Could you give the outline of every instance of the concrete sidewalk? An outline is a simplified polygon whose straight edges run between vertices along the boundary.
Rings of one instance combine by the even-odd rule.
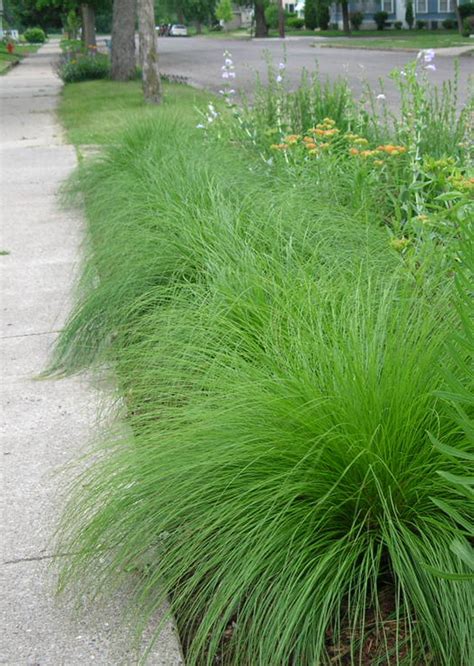
[[[63,469],[66,463],[77,458],[93,434],[99,396],[85,378],[38,382],[31,379],[45,367],[49,351],[69,309],[71,288],[76,271],[82,231],[80,217],[59,210],[57,199],[58,188],[76,166],[75,148],[65,144],[55,114],[61,83],[54,73],[52,63],[59,51],[57,42],[52,42],[0,79],[1,126],[0,135],[2,236],[0,243],[1,307],[0,352],[2,381],[2,580],[1,584],[2,624],[0,663],[45,666],[94,664],[113,665],[138,663],[139,654],[130,648],[131,636],[121,624],[120,613],[125,598],[119,595],[106,607],[75,619],[72,608],[58,603],[54,596],[55,579],[51,570],[51,539],[61,507],[60,489],[68,472]],[[178,641],[170,622],[151,653],[149,663],[164,666],[182,665]]]

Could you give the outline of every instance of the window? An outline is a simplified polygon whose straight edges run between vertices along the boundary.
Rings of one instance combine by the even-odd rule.
[[[382,0],[381,4],[382,10],[390,14],[394,12],[393,1],[394,0]]]
[[[427,13],[428,11],[428,4],[427,0],[417,0],[416,3],[416,13]],[[447,1],[449,0],[444,0]]]
[[[438,3],[438,9],[439,13],[447,13],[454,12],[455,10],[455,1],[453,0],[439,0]]]

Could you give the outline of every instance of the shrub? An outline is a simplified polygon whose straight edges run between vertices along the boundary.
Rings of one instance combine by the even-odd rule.
[[[427,26],[427,21],[418,19],[416,21],[416,29],[418,30],[422,30],[426,28]]]
[[[358,29],[359,31],[361,24],[362,26],[364,16],[362,12],[358,11],[356,12],[352,12],[349,16],[352,28],[357,31]]]
[[[467,16],[467,17],[463,19],[463,26],[462,35],[466,37],[468,37],[472,34],[474,34],[474,16]]]
[[[24,39],[29,43],[44,43],[46,39],[46,35],[43,29],[38,27],[33,28],[28,28],[23,34]]]
[[[394,28],[397,30],[401,30],[403,26],[403,22],[401,21],[395,21],[394,24]]]
[[[70,55],[80,53],[86,53],[87,49],[83,44],[82,40],[77,39],[63,38],[60,42],[60,47],[63,52]]]
[[[80,24],[80,20],[75,10],[71,9],[68,13],[66,19],[66,23],[65,27],[68,40],[76,40],[78,35]]]
[[[407,0],[406,7],[405,16],[405,20],[410,30],[412,29],[414,22],[414,13],[413,4],[412,0]]]
[[[373,16],[375,22],[377,26],[377,30],[381,31],[385,29],[387,20],[388,18],[388,13],[384,11],[378,11],[380,12],[376,12]]]
[[[100,54],[82,54],[78,53],[64,59],[61,63],[58,69],[58,73],[61,79],[66,83],[71,83],[89,80],[104,79],[108,77],[110,72],[110,63],[107,56]]]
[[[230,0],[219,0],[217,5],[215,11],[216,18],[225,23],[229,23],[233,17],[233,12],[232,5]]]
[[[474,3],[470,1],[470,3],[459,4],[458,7],[459,13],[462,19],[466,18],[466,17],[474,15]]]
[[[317,18],[319,27],[323,30],[328,30],[330,21],[330,14],[329,3],[326,1],[320,0],[317,5]],[[337,31],[337,23],[335,28]]]
[[[278,28],[279,22],[279,9],[278,5],[272,3],[268,5],[265,9],[265,17],[267,25],[270,29],[274,29]]]
[[[318,12],[316,0],[305,0],[304,9],[304,19],[305,27],[309,30],[315,30],[318,26]]]
[[[456,27],[456,21],[452,19],[448,18],[442,21],[442,25],[444,29],[449,30],[455,29]]]
[[[304,27],[304,20],[300,18],[296,17],[289,17],[286,23],[289,29],[300,30]]]

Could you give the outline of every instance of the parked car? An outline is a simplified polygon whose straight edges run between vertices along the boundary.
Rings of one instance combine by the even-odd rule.
[[[175,24],[171,26],[169,33],[170,36],[188,36],[188,34],[187,27],[183,25],[179,24]]]

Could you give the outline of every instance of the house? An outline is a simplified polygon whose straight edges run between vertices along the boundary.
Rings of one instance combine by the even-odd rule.
[[[405,17],[407,0],[349,0],[349,13],[360,12],[364,15],[364,20],[360,29],[372,29],[376,27],[373,16],[377,11],[385,11],[388,15],[387,24],[392,24],[398,21],[402,22],[404,27],[408,27],[405,22]],[[426,22],[429,28],[435,28],[442,27],[442,22],[446,19],[456,20],[455,9],[455,0],[412,0],[415,20],[422,20]],[[336,24],[342,30],[342,12],[339,4],[333,3],[331,7],[331,23]]]
[[[253,20],[254,10],[252,5],[244,6],[245,5],[232,4],[233,16],[232,20],[224,24],[221,20],[220,24],[224,26],[226,30],[234,30],[242,28],[250,28],[252,24]]]
[[[291,14],[296,14],[300,18],[304,18],[304,8],[305,4],[304,0],[297,0],[299,1],[288,2],[284,2],[284,10]]]

